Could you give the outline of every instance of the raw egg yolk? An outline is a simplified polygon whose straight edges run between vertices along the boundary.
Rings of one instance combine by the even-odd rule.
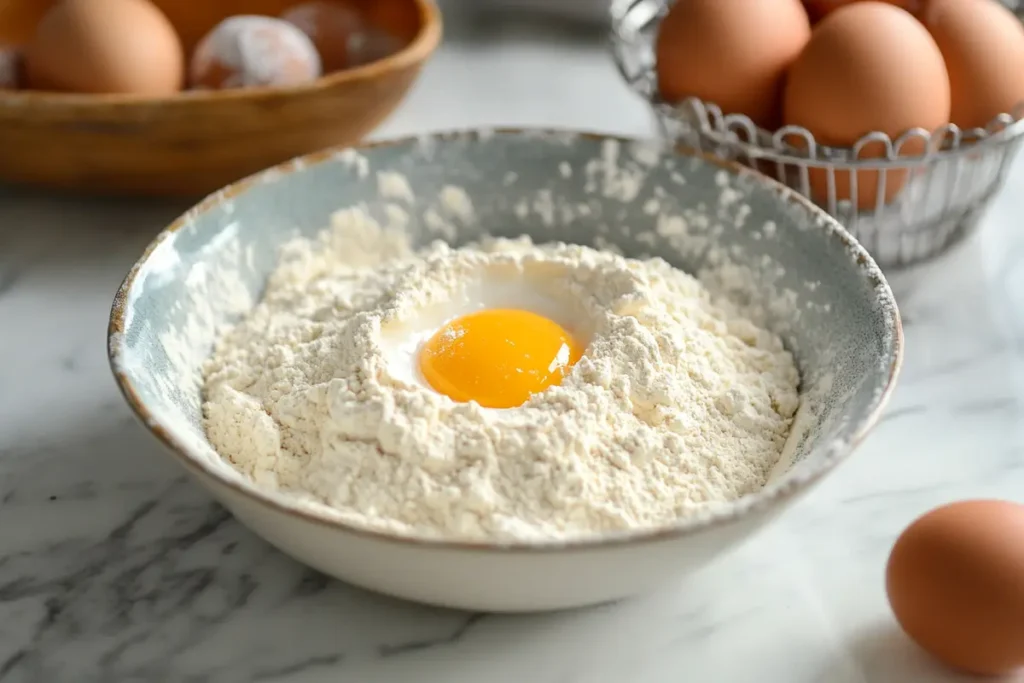
[[[432,388],[458,402],[474,400],[482,406],[492,408],[508,408],[520,406],[534,394],[560,383],[568,371],[582,356],[582,349],[568,332],[552,320],[528,311],[511,309],[490,309],[462,316],[446,324],[427,341],[420,352],[419,363],[422,374]]]

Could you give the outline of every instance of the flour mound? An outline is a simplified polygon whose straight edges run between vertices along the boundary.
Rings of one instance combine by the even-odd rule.
[[[489,238],[455,250],[439,242],[415,252],[403,235],[382,229],[360,210],[345,210],[317,240],[298,240],[287,245],[262,301],[245,320],[222,336],[205,368],[205,427],[216,451],[260,486],[324,503],[353,525],[402,535],[479,540],[527,540],[575,538],[608,531],[655,527],[675,522],[710,504],[734,500],[763,487],[783,448],[798,401],[798,371],[780,339],[713,298],[697,280],[658,259],[639,261],[581,246]],[[588,350],[560,385],[535,395],[520,408],[497,410],[456,403],[403,374],[388,353],[393,344],[427,310],[487,281],[489,274],[527,285],[582,322],[589,332]]]

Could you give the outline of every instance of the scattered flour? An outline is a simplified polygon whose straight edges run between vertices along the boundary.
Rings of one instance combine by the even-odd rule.
[[[457,218],[465,224],[473,224],[475,215],[472,202],[464,189],[460,187],[450,186],[446,186],[441,190],[440,198],[443,209],[452,216]]]
[[[648,174],[648,169],[636,163],[620,163],[620,152],[622,144],[613,138],[602,142],[601,157],[588,161],[585,168],[587,180],[585,191],[594,192],[600,191],[603,196],[627,203],[636,199]],[[640,157],[649,162],[650,147],[634,147],[630,150],[635,154],[641,149]]]
[[[486,238],[456,250],[440,242],[414,252],[402,232],[382,228],[359,208],[336,213],[332,227],[315,240],[297,240],[287,244],[262,300],[242,322],[221,336],[204,368],[204,420],[208,437],[221,456],[261,486],[324,503],[353,525],[405,535],[484,540],[554,539],[670,524],[710,504],[726,502],[762,488],[779,459],[799,403],[797,369],[779,339],[710,294],[698,280],[657,259],[641,261],[581,246]],[[448,301],[493,273],[522,282],[584,318],[590,334],[588,350],[561,384],[533,397],[518,409],[496,410],[455,402],[403,377],[384,352],[388,340],[436,303]],[[441,211],[466,220],[473,208],[457,191],[443,191]],[[686,235],[686,222],[664,220],[658,232]]]
[[[410,204],[415,203],[415,196],[405,176],[399,173],[392,171],[380,171],[377,173],[378,187],[378,193],[381,198],[401,200]]]

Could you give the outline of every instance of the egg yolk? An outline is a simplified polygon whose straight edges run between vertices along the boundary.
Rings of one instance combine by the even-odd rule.
[[[419,355],[420,370],[432,388],[458,402],[474,400],[482,406],[492,408],[509,408],[522,405],[531,396],[561,382],[567,372],[582,356],[582,349],[568,332],[552,320],[528,311],[511,309],[490,309],[462,316],[446,324],[425,343]]]

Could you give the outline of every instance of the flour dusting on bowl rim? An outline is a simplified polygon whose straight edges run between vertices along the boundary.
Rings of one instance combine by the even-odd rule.
[[[870,409],[851,426],[850,436],[832,439],[813,449],[818,452],[813,463],[790,476],[768,484],[758,492],[666,526],[617,532],[579,539],[493,542],[397,536],[355,526],[322,516],[297,501],[263,490],[254,484],[230,477],[191,453],[189,445],[176,435],[173,428],[155,418],[142,400],[122,359],[131,298],[136,280],[158,245],[192,222],[194,217],[233,200],[236,196],[256,186],[270,184],[291,173],[325,162],[341,160],[352,166],[359,175],[366,175],[365,167],[361,167],[359,151],[416,144],[427,145],[452,140],[487,140],[497,135],[533,137],[569,142],[579,139],[634,145],[645,141],[627,137],[560,130],[503,128],[453,131],[368,143],[352,148],[332,148],[284,162],[228,186],[208,196],[158,234],[130,270],[114,298],[108,331],[108,356],[118,387],[138,419],[191,471],[203,475],[257,503],[293,517],[366,538],[398,544],[457,550],[543,553],[570,550],[588,550],[635,543],[653,543],[692,534],[742,518],[758,511],[765,511],[807,489],[849,456],[877,423],[895,387],[905,349],[901,320],[891,289],[870,255],[838,222],[809,201],[778,182],[759,175],[743,166],[706,155],[678,154],[679,158],[695,157],[730,174],[757,183],[776,194],[781,202],[795,205],[810,217],[808,229],[824,230],[826,239],[837,239],[862,276],[871,285],[887,329],[891,351],[885,383],[873,395]]]

